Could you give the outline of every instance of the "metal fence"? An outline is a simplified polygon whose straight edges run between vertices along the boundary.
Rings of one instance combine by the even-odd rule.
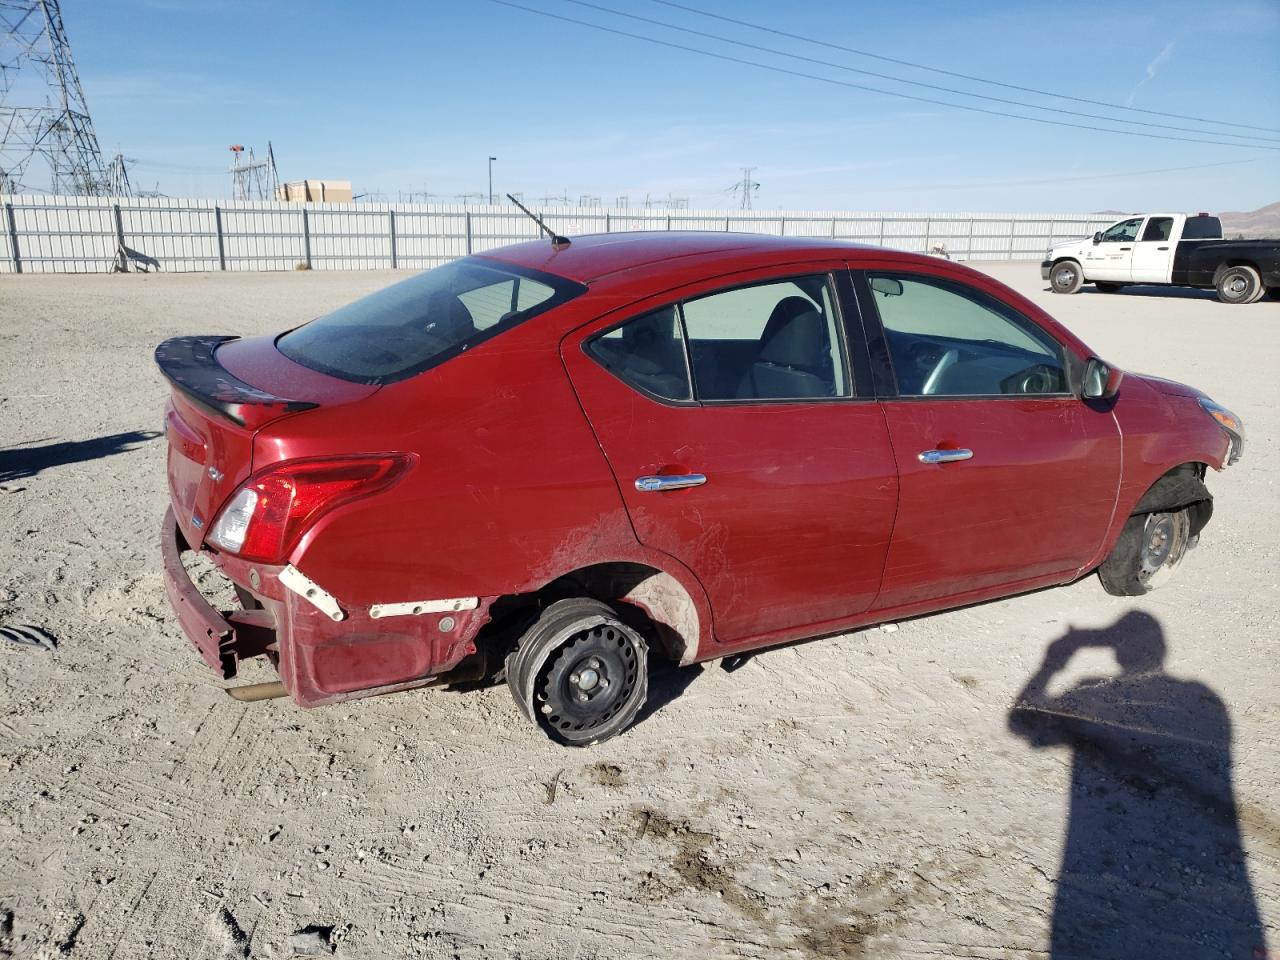
[[[538,227],[514,207],[423,204],[368,204],[205,201],[161,198],[98,198],[18,195],[0,197],[0,273],[108,272],[118,267],[122,249],[127,251],[130,270],[142,266],[169,272],[218,271],[425,269],[464,255],[538,237]],[[850,240],[914,252],[941,252],[957,260],[1037,260],[1052,242],[1091,234],[1111,220],[1091,214],[879,213],[837,211],[755,211],[620,209],[553,207],[537,210],[552,229],[567,235],[652,230],[728,231]]]

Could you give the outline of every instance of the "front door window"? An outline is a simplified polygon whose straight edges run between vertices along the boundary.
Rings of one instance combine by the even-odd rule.
[[[1102,235],[1101,242],[1105,243],[1112,242],[1129,242],[1134,241],[1143,222],[1143,218],[1139,217],[1123,221],[1108,228]]]
[[[947,280],[887,274],[871,276],[871,290],[885,333],[900,395],[945,397],[1064,394],[1069,390],[1061,346],[1046,335],[1038,326],[980,291]]]

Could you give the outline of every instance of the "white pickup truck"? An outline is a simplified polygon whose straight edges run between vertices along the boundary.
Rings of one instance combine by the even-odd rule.
[[[1280,300],[1280,240],[1223,240],[1220,219],[1203,213],[1193,216],[1182,214],[1135,215],[1121,220],[1094,234],[1091,239],[1071,240],[1053,245],[1046,253],[1041,272],[1055,293],[1072,294],[1091,281],[1099,292],[1114,292],[1128,284],[1188,286],[1216,290],[1220,301],[1235,304],[1251,303],[1265,296]]]

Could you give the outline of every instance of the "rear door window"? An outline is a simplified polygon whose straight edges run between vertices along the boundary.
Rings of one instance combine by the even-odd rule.
[[[1154,217],[1149,219],[1147,225],[1142,234],[1142,241],[1168,241],[1171,235],[1174,221],[1172,217]]]
[[[831,282],[827,275],[814,275],[731,288],[661,308],[621,324],[588,341],[587,350],[600,364],[633,387],[661,399],[711,401],[796,400],[850,397],[852,392],[846,365],[840,319]]]
[[[587,289],[580,284],[558,277],[481,258],[466,258],[441,266],[385,288],[282,335],[276,346],[291,361],[344,380],[379,385],[403,379],[444,361],[529,318],[568,301]]]
[[[699,400],[803,399],[850,396],[842,355],[839,322],[828,277],[814,276],[748,286],[709,295],[684,303],[683,311],[696,392]]]

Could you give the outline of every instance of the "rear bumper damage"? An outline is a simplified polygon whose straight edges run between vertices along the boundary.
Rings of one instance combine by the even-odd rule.
[[[209,554],[246,603],[256,602],[260,608],[219,611],[203,595],[183,564],[182,555],[192,550],[170,509],[163,520],[161,543],[166,593],[182,630],[207,664],[225,680],[236,678],[241,660],[264,655],[275,665],[286,690],[300,706],[311,707],[469,677],[476,658],[475,636],[488,621],[492,598],[475,598],[472,602],[444,601],[343,608],[334,616],[289,583],[295,568],[252,566],[236,559]]]
[[[274,619],[268,610],[241,610],[224,615],[213,607],[199,591],[182,563],[181,555],[191,549],[182,534],[171,509],[165,514],[161,540],[165,585],[170,604],[184,633],[205,661],[225,680],[237,676],[240,659],[275,652],[276,631]]]

